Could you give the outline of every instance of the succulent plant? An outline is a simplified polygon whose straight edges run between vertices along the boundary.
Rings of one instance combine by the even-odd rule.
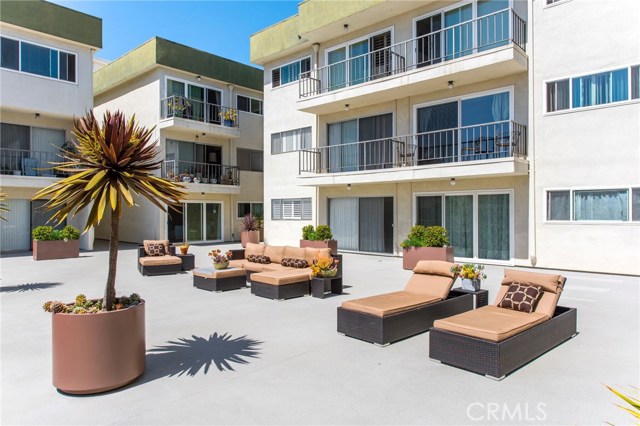
[[[84,294],[80,294],[76,296],[75,303],[77,306],[81,306],[86,304],[87,302],[86,296]]]

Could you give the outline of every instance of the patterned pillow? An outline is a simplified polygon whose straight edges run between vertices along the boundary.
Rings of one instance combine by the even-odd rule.
[[[258,255],[255,255],[251,254],[246,257],[247,262],[258,263],[256,259],[257,259]]]
[[[541,297],[543,292],[541,287],[536,285],[531,285],[518,282],[514,282],[509,287],[503,298],[497,306],[503,308],[512,309],[518,311],[529,313],[533,312],[537,304]]]
[[[297,268],[305,268],[309,266],[306,260],[305,259],[287,258],[283,258],[281,262],[282,267],[283,266]]]
[[[162,256],[166,254],[165,251],[165,247],[163,243],[149,243],[146,248],[146,254],[149,256]]]
[[[271,262],[270,258],[268,256],[262,255],[248,255],[246,259],[250,262],[264,264],[270,264]]]

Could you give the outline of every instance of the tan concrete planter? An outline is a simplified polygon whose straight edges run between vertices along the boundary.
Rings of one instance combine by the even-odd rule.
[[[403,250],[403,269],[408,270],[412,270],[420,260],[439,260],[453,262],[454,260],[454,247],[450,246],[448,247],[414,247]]]
[[[90,394],[103,392],[121,387],[133,381],[144,373],[145,365],[145,304],[143,300],[140,304],[126,309],[94,314],[52,314],[53,385],[61,391],[72,394]]]
[[[246,247],[247,242],[259,244],[260,242],[260,235],[259,231],[255,230],[257,231],[241,231],[241,244],[243,248]]]
[[[80,243],[79,240],[70,240],[66,241],[62,240],[44,241],[33,240],[33,260],[46,260],[70,258],[74,258],[79,257],[79,247]]]
[[[330,248],[332,254],[336,255],[338,252],[338,245],[337,241],[332,239],[333,240],[328,240],[324,241],[322,240],[318,241],[306,240],[300,240],[299,246],[302,248],[308,247],[317,249],[322,248]]]

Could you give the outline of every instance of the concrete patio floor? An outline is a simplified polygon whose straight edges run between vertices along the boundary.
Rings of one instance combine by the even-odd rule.
[[[46,300],[70,301],[79,293],[100,298],[106,278],[107,255],[105,242],[98,242],[96,252],[83,252],[79,259],[34,262],[28,254],[1,258],[0,304],[1,308],[1,424],[6,425],[39,424],[81,425],[116,424],[154,425],[245,424],[430,424],[434,425],[483,424],[630,424],[634,419],[613,404],[618,402],[604,384],[626,391],[640,384],[640,278],[561,271],[569,279],[560,304],[578,308],[578,335],[499,382],[459,369],[428,361],[428,332],[382,348],[336,333],[336,308],[343,300],[402,289],[411,272],[402,270],[400,258],[344,254],[345,294],[322,299],[307,297],[278,302],[252,296],[249,289],[214,294],[193,288],[191,273],[170,276],[142,277],[137,271],[134,245],[123,245],[119,254],[117,294],[139,293],[146,300],[147,366],[144,376],[124,389],[96,396],[75,397],[61,394],[51,385],[51,317],[40,308]],[[485,284],[493,302],[503,271],[503,267],[488,266]],[[198,266],[208,266],[207,252],[211,247],[192,247]]]

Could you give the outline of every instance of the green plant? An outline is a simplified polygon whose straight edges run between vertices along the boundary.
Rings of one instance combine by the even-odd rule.
[[[439,226],[432,226],[426,227],[422,225],[414,225],[412,228],[406,239],[401,243],[401,247],[405,249],[412,247],[444,247],[448,245],[449,241],[446,229]]]
[[[55,240],[56,241],[61,240],[63,239],[61,231],[58,229],[53,229],[51,236],[51,240]]]
[[[135,205],[132,192],[145,198],[165,212],[164,204],[174,207],[186,195],[182,190],[183,186],[153,175],[161,166],[159,146],[152,139],[154,128],[148,129],[137,124],[134,115],[128,121],[122,112],[105,112],[101,123],[96,118],[92,110],[84,116],[74,120],[75,151],[61,151],[62,162],[55,164],[54,169],[71,175],[39,191],[33,199],[50,199],[45,204],[46,210],[53,211],[52,220],[62,223],[69,214],[90,208],[84,231],[101,222],[108,208],[111,213],[108,271],[102,309],[108,311],[113,310],[116,304],[115,281],[116,277],[119,235],[119,225],[123,202],[131,208]]]
[[[48,301],[44,303],[43,308],[46,312],[61,313],[86,314],[96,313],[102,310],[103,304],[103,299],[87,299],[85,295],[79,294],[75,299],[74,304],[67,304],[57,301]],[[127,308],[139,304],[141,301],[140,295],[134,293],[129,296],[122,296],[118,298],[114,298],[114,300],[110,310],[118,310]]]
[[[7,199],[7,195],[4,193],[0,193],[0,220],[2,220],[6,221],[8,220],[4,217],[4,213],[11,211],[5,203]]]
[[[636,397],[625,395],[618,391],[610,387],[605,385],[608,389],[621,399],[632,407],[621,406],[623,405],[616,404],[616,406],[629,413],[638,420],[640,420],[640,399]],[[639,388],[634,387],[635,391],[640,391]],[[640,425],[640,423],[636,423],[636,425]]]
[[[245,215],[240,224],[241,231],[256,231],[260,228],[258,228],[258,223],[255,217],[250,213],[246,215]]]
[[[323,241],[330,240],[334,237],[333,236],[331,229],[328,225],[318,225],[315,231],[315,240]]]
[[[482,280],[487,278],[486,274],[483,273],[485,266],[480,264],[466,263],[461,266],[457,265],[450,268],[450,271],[461,278],[465,279],[474,280]]]
[[[42,241],[47,241],[52,240],[53,228],[50,226],[38,226],[32,230],[32,236],[33,240]]]
[[[71,225],[66,225],[60,233],[61,238],[65,240],[78,240],[80,237],[80,232],[78,229]]]
[[[302,239],[305,240],[313,240],[315,239],[315,235],[314,226],[312,225],[307,225],[302,228]]]

